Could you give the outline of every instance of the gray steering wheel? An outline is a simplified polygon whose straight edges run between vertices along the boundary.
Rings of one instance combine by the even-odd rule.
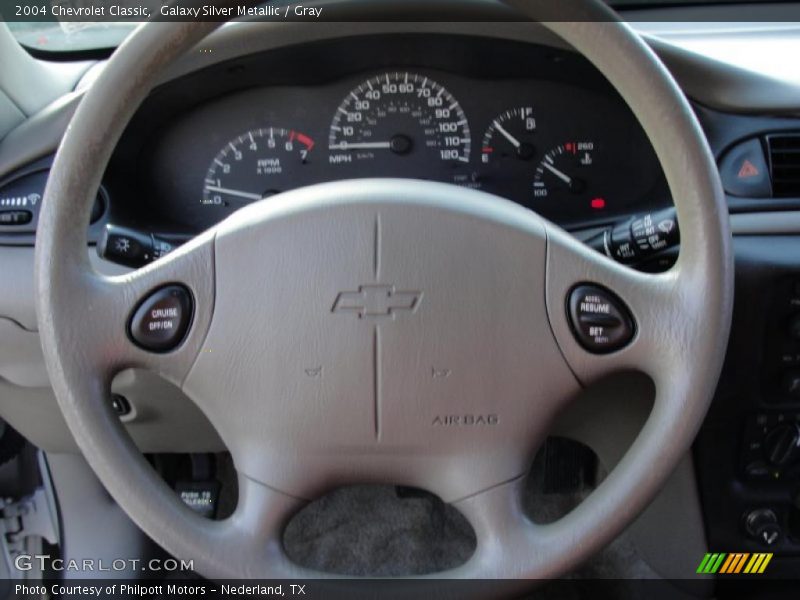
[[[631,108],[651,140],[668,180],[681,226],[682,247],[676,266],[662,274],[642,274],[597,254],[533,212],[493,195],[437,183],[379,179],[338,182],[299,189],[250,205],[159,261],[125,276],[107,277],[92,270],[87,255],[85,225],[107,162],[128,121],[165,68],[218,25],[207,23],[147,23],[121,45],[81,102],[64,137],[50,173],[37,235],[36,272],[40,333],[52,384],[68,425],[91,466],[117,502],[148,535],[177,557],[194,559],[196,570],[208,577],[306,578],[323,576],[292,563],[283,551],[280,532],[291,515],[321,491],[345,482],[393,482],[427,489],[458,507],[476,531],[477,549],[466,563],[435,578],[550,578],[564,573],[617,536],[653,498],[691,444],[713,396],[728,339],[732,302],[732,259],[727,211],[714,161],[690,106],[658,58],[627,25],[615,21],[597,0],[559,0],[560,21],[543,23],[591,61],[607,77]],[[651,376],[657,393],[648,420],[622,461],[579,507],[551,525],[533,524],[521,510],[521,481],[554,416],[584,387],[606,374],[632,369]],[[239,476],[239,503],[231,518],[211,522],[187,508],[145,461],[110,408],[110,381],[122,368],[148,368],[176,384],[201,408],[230,450]],[[565,305],[570,289],[585,281],[610,289],[628,306],[638,329],[623,349],[604,354],[589,353],[573,337]],[[132,343],[125,331],[133,310],[150,292],[173,282],[186,287],[193,302],[193,319],[182,345],[166,353],[149,352]],[[485,416],[479,427],[438,427],[435,418],[448,415]],[[507,2],[536,21],[551,4],[518,0]]]

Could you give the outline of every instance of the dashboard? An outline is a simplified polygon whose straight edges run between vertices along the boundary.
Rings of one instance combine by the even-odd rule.
[[[352,38],[344,49],[335,40],[297,49],[304,56],[292,58],[292,65],[307,65],[307,69],[280,70],[286,55],[275,51],[203,71],[158,89],[138,113],[110,166],[105,182],[117,208],[115,221],[163,234],[192,235],[215,224],[242,206],[294,188],[327,181],[377,177],[398,177],[438,181],[482,190],[519,203],[570,229],[611,222],[625,215],[671,205],[670,193],[648,140],[625,104],[582,57],[552,49],[494,40],[491,54],[482,52],[486,39],[459,36],[421,40],[417,35]],[[542,68],[521,68],[532,63]]]

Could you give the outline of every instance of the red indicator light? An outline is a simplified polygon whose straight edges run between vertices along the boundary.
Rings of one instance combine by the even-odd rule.
[[[483,147],[482,149],[482,153],[491,153],[495,150],[491,147]]]
[[[599,210],[605,208],[606,204],[606,203],[605,199],[598,197],[597,198],[593,198],[590,203],[592,209]]]

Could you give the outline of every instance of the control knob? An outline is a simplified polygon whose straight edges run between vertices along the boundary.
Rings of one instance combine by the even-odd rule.
[[[764,439],[764,449],[767,460],[772,464],[778,466],[786,465],[796,457],[800,451],[800,425],[796,423],[787,423],[778,426],[769,432]]]
[[[765,508],[752,510],[745,516],[744,525],[745,530],[749,536],[766,546],[774,546],[779,540],[782,534],[782,531],[778,522],[777,516],[773,510]]]

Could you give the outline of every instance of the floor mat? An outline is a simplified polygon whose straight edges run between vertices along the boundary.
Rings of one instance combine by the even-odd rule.
[[[365,576],[415,575],[440,571],[462,564],[471,556],[475,546],[475,537],[471,527],[460,513],[433,495],[411,492],[385,485],[357,485],[340,488],[307,506],[288,525],[284,534],[284,543],[288,556],[299,564],[318,570],[341,574]]]

